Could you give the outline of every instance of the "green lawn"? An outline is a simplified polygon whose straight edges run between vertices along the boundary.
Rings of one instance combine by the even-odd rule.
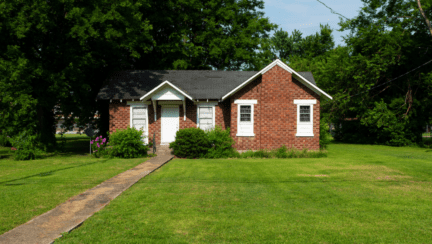
[[[34,217],[50,210],[64,202],[69,198],[79,194],[122,172],[134,167],[139,164],[147,160],[147,158],[131,159],[97,159],[89,156],[89,138],[85,136],[68,136],[64,152],[50,153],[43,159],[28,161],[13,161],[10,148],[0,147],[0,190],[1,194],[0,203],[0,235],[15,227],[28,221]]]
[[[239,159],[205,160],[174,159],[155,172],[141,180],[88,220],[80,227],[56,241],[56,243],[429,243],[432,235],[432,150],[408,147],[400,148],[384,146],[340,144],[330,144],[328,158],[290,159]]]

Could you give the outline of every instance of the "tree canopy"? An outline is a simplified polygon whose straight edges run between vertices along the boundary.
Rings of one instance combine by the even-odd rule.
[[[269,21],[259,9],[263,8],[263,1],[255,0],[229,0],[193,1],[173,0],[164,1],[148,0],[94,0],[28,1],[18,0],[0,2],[0,129],[13,136],[24,130],[36,134],[46,148],[55,146],[54,127],[54,109],[57,105],[57,113],[64,115],[69,126],[77,116],[81,125],[90,123],[97,110],[101,117],[99,128],[103,134],[108,130],[108,107],[105,101],[95,101],[96,96],[108,76],[117,70],[134,69],[238,69],[243,62],[248,62],[253,58],[252,54],[258,47],[260,38],[268,36],[267,32],[277,27]]]
[[[312,70],[318,86],[333,96],[334,100],[321,102],[323,115],[338,125],[342,124],[342,129],[337,130],[336,139],[348,142],[371,143],[378,143],[398,146],[405,145],[415,142],[421,143],[421,134],[425,126],[432,118],[431,108],[432,63],[426,63],[431,60],[432,38],[427,25],[422,16],[415,1],[391,0],[363,0],[365,5],[360,12],[358,17],[350,20],[340,20],[341,30],[351,30],[350,34],[344,38],[347,46],[337,48],[329,51],[323,56],[310,59],[299,59],[290,66],[298,70]],[[429,18],[432,14],[430,2],[423,5],[424,11]]]

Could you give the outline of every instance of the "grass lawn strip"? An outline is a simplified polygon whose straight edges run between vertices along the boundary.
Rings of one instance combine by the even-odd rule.
[[[68,139],[65,152],[49,154],[43,159],[28,161],[13,161],[9,148],[4,148],[0,147],[0,154],[7,157],[0,160],[0,191],[3,195],[0,199],[0,235],[28,221],[34,217],[50,210],[62,203],[71,197],[79,194],[118,174],[134,167],[148,159],[149,158],[127,159],[97,159],[90,156],[84,156],[87,148],[87,138],[81,139]]]
[[[332,144],[329,148],[328,158],[310,159],[246,159],[192,160],[176,159],[137,183],[88,220],[79,228],[59,239],[55,243],[206,243],[210,242],[225,243],[270,243],[279,242],[304,243],[428,243],[432,234],[432,191],[432,153],[429,149],[364,145]],[[395,155],[416,155],[418,158],[403,158]]]

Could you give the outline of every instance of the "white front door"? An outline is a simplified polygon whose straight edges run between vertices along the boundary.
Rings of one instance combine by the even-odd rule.
[[[179,129],[179,105],[171,107],[162,106],[161,115],[161,120],[162,140],[162,144],[167,144],[171,142],[175,141],[175,137],[176,133]]]

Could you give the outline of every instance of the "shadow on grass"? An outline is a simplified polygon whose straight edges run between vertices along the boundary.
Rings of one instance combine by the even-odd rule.
[[[107,159],[103,161],[99,161],[88,163],[86,163],[78,165],[62,168],[54,170],[43,172],[36,174],[19,178],[5,181],[0,181],[0,185],[13,186],[19,185],[23,185],[26,183],[10,184],[8,183],[26,179],[28,179],[34,177],[43,177],[52,175],[56,172],[67,170],[69,169],[82,167],[91,165],[99,163],[104,163],[110,159]]]

